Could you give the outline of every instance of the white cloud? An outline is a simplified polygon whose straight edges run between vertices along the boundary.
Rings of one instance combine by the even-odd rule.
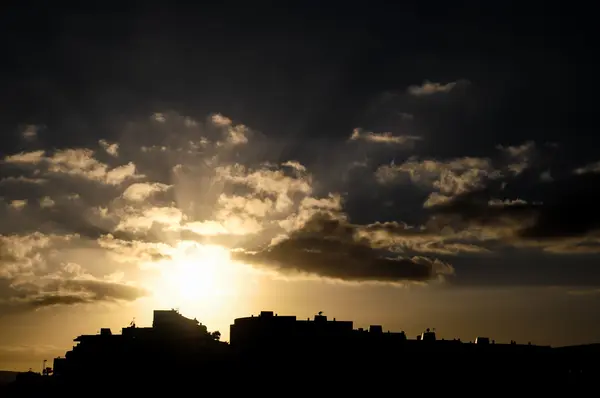
[[[600,173],[600,161],[596,162],[590,163],[582,167],[578,168],[573,171],[576,174],[596,173]]]
[[[294,176],[289,176],[285,174],[283,170],[273,170],[265,167],[257,169],[249,169],[242,165],[238,165],[218,167],[216,171],[218,177],[223,180],[248,186],[258,193],[261,193],[274,196],[274,206],[277,211],[287,211],[293,203],[292,196],[295,194],[311,195],[312,191],[312,178],[310,175]]]
[[[405,162],[397,165],[393,164],[381,166],[376,172],[376,177],[380,183],[391,183],[403,175],[407,175],[414,183],[427,185],[436,188],[443,194],[457,195],[480,187],[485,177],[492,177],[496,175],[490,159],[471,157],[456,158],[444,161],[431,159],[420,160],[416,157],[412,157]]]
[[[506,199],[502,200],[498,199],[492,199],[487,203],[491,206],[501,207],[519,205],[526,205],[527,201],[520,199],[513,199],[515,200]]]
[[[20,210],[24,208],[27,205],[28,201],[26,200],[12,200],[10,204],[10,207],[14,208],[12,209]]]
[[[40,207],[44,208],[48,208],[53,206],[55,205],[55,201],[51,198],[48,196],[46,196],[41,199],[40,200]]]
[[[208,236],[227,234],[229,234],[236,231],[230,231],[224,227],[222,223],[215,221],[210,220],[208,221],[197,221],[186,223],[183,227],[183,229],[188,230],[199,235]]]
[[[299,172],[306,172],[306,170],[307,170],[305,166],[296,161],[287,161],[281,164],[285,167],[290,167],[298,171]]]
[[[446,83],[431,82],[431,81],[426,80],[420,85],[412,85],[408,87],[408,93],[415,96],[426,96],[438,93],[447,93],[454,89],[458,84],[463,82],[466,83],[466,81],[458,81]]]
[[[232,124],[232,120],[220,114],[215,114],[211,116],[211,120],[213,124],[217,126],[224,127],[231,126]]]
[[[247,144],[249,140],[250,129],[246,126],[242,124],[234,124],[231,119],[220,114],[213,114],[210,118],[210,122],[216,127],[220,129],[224,135],[225,141],[218,141],[216,145],[220,146],[228,144],[231,145],[238,145]]]
[[[6,156],[4,160],[6,163],[23,164],[36,164],[40,162],[44,159],[45,151],[41,150],[26,152],[22,152],[17,154]]]
[[[43,168],[36,170],[36,174],[40,175],[49,174],[61,174],[81,177],[87,179],[113,185],[117,185],[129,178],[143,178],[144,176],[136,173],[136,167],[132,162],[112,168],[94,158],[94,153],[91,149],[83,148],[76,149],[67,149],[57,150],[49,156],[45,156],[45,151],[37,151],[7,156],[4,160],[7,163],[18,165],[35,165]]]
[[[497,146],[497,148],[507,155],[508,159],[507,169],[515,175],[518,175],[531,166],[536,150],[536,146],[533,141],[529,141],[517,146]]]
[[[110,155],[116,157],[118,156],[119,144],[117,143],[110,143],[105,140],[100,140],[99,143],[102,148]]]
[[[39,129],[39,126],[33,125],[27,125],[23,130],[21,133],[21,135],[25,141],[33,141],[37,138]]]
[[[168,229],[175,230],[179,230],[181,222],[184,218],[182,211],[175,207],[159,207],[154,206],[144,209],[139,209],[131,207],[127,207],[116,213],[120,219],[119,223],[116,228],[117,231],[140,232],[147,231],[152,227],[154,223],[162,224]]]
[[[401,135],[395,136],[390,132],[377,133],[371,132],[366,132],[359,128],[355,128],[350,136],[349,141],[353,141],[362,140],[369,142],[375,143],[394,144],[401,145],[405,144],[414,143],[414,141],[421,140],[421,137],[408,135]]]
[[[122,195],[126,199],[132,201],[141,201],[145,200],[155,193],[164,191],[170,188],[170,186],[166,184],[160,183],[154,182],[156,183],[135,183],[126,188]]]
[[[129,240],[119,239],[110,234],[106,234],[98,238],[97,242],[100,247],[107,250],[107,254],[110,259],[117,262],[133,264],[139,267],[143,268],[145,264],[154,262],[162,259],[168,257],[171,246],[167,244],[158,242],[148,242],[137,240]]]
[[[166,116],[162,113],[155,113],[152,115],[152,119],[157,122],[162,123],[166,122]]]

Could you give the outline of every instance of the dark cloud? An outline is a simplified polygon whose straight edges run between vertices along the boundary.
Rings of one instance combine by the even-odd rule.
[[[146,289],[121,283],[89,279],[66,279],[60,280],[56,279],[40,284],[40,281],[12,286],[13,292],[9,298],[0,303],[1,307],[10,312],[21,311],[31,308],[37,308],[61,305],[89,304],[103,302],[109,302],[132,301],[150,294]]]
[[[57,305],[69,305],[84,304],[89,303],[94,301],[85,297],[74,295],[48,295],[44,296],[30,299],[24,299],[25,303],[30,305],[35,308],[46,307]]]
[[[600,174],[590,174],[576,175],[571,178],[563,179],[547,185],[543,197],[543,207],[534,226],[523,231],[522,235],[526,237],[559,237],[584,235],[600,227],[600,193],[596,188],[600,182]]]
[[[600,197],[595,187],[600,181],[600,174],[573,174],[565,178],[549,182],[535,183],[533,202],[518,202],[507,205],[497,206],[490,205],[489,201],[493,198],[493,191],[487,189],[467,193],[455,198],[449,202],[441,204],[432,208],[431,213],[435,216],[434,220],[440,225],[445,221],[455,221],[462,222],[463,228],[473,225],[487,226],[491,227],[505,225],[512,225],[517,236],[524,239],[549,238],[566,238],[583,236],[594,231],[600,227],[600,209],[598,205]]]
[[[117,283],[94,280],[66,280],[54,282],[44,287],[45,293],[40,297],[34,297],[29,300],[24,299],[36,307],[63,304],[91,303],[101,301],[131,301],[149,294],[144,288]],[[69,292],[67,294],[52,293],[62,291]]]
[[[256,253],[240,252],[233,253],[235,259],[262,266],[272,267],[283,272],[295,272],[312,274],[318,276],[349,281],[404,282],[405,281],[427,281],[453,273],[452,267],[437,260],[422,257],[402,258],[392,253],[372,248],[366,241],[360,241],[354,237],[356,227],[343,221],[317,216],[309,221],[303,228],[294,232],[290,236],[266,249]]]

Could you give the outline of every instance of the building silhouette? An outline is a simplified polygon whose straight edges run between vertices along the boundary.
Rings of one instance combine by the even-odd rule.
[[[133,322],[127,327],[122,328],[121,334],[113,334],[109,328],[100,328],[100,333],[95,335],[81,335],[74,339],[77,344],[63,357],[54,359],[54,375],[60,377],[87,379],[102,375],[104,377],[118,378],[124,375],[134,375],[146,373],[150,365],[155,369],[160,369],[160,374],[175,373],[183,374],[186,370],[208,367],[225,359],[228,353],[228,345],[215,339],[214,335],[209,333],[206,327],[195,319],[188,319],[175,310],[154,310],[152,327],[139,327]]]
[[[31,385],[51,391],[58,389],[61,393],[77,395],[88,386],[109,390],[118,386],[143,386],[148,390],[172,385],[185,386],[207,385],[228,386],[253,385],[266,378],[281,383],[297,384],[299,380],[313,379],[312,388],[335,388],[338,393],[351,393],[359,386],[369,385],[372,391],[396,388],[399,383],[441,383],[458,388],[461,383],[473,382],[504,386],[560,386],[585,385],[600,376],[597,359],[600,345],[555,348],[530,344],[499,344],[487,337],[478,337],[472,342],[464,342],[459,339],[438,339],[435,329],[427,329],[414,338],[408,338],[405,333],[384,331],[382,325],[372,325],[365,329],[355,328],[352,321],[339,321],[318,313],[311,319],[299,319],[295,316],[281,316],[270,311],[263,311],[256,316],[235,319],[230,326],[230,343],[220,342],[218,332],[211,333],[197,320],[184,317],[177,310],[154,310],[152,327],[139,327],[133,322],[116,334],[104,327],[96,335],[82,335],[75,338],[75,345],[64,357],[54,358],[53,371],[39,377],[29,373],[16,382],[16,388]]]
[[[500,376],[515,382],[524,382],[529,379],[563,373],[552,361],[552,348],[548,346],[539,346],[528,344],[497,344],[486,337],[479,337],[473,342],[463,342],[459,339],[447,340],[437,338],[435,330],[427,329],[413,339],[409,339],[404,332],[384,332],[382,325],[372,325],[367,329],[354,329],[351,321],[328,320],[321,312],[312,319],[298,319],[294,316],[280,316],[269,311],[263,311],[257,316],[236,319],[230,328],[231,347],[243,368],[254,369],[258,362],[262,371],[284,377],[289,370],[298,368],[316,375],[335,369],[352,378],[373,378],[387,380],[396,380],[398,376],[414,378],[421,377],[424,370],[440,379],[451,379],[468,375],[483,381],[497,381]]]

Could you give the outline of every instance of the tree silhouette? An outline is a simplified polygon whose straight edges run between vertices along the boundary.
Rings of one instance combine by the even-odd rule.
[[[215,331],[210,334],[213,339],[217,341],[219,341],[221,337],[221,333],[219,331]]]

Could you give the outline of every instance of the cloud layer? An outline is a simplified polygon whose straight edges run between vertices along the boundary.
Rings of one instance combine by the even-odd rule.
[[[222,114],[211,114],[203,121],[168,111],[129,124],[117,140],[100,139],[85,147],[45,149],[38,139],[39,125],[23,128],[24,150],[3,157],[0,180],[0,299],[4,306],[24,308],[109,301],[130,301],[153,293],[140,283],[145,269],[171,256],[180,241],[219,245],[230,249],[233,261],[288,276],[305,276],[357,283],[453,283],[461,280],[461,262],[500,257],[515,250],[547,256],[588,255],[599,253],[600,219],[594,187],[600,177],[598,163],[580,165],[570,170],[551,169],[545,153],[557,147],[528,141],[492,147],[486,157],[475,154],[446,158],[429,156],[416,145],[428,141],[406,128],[397,132],[372,132],[357,128],[330,151],[345,154],[342,159],[326,167],[280,156],[284,153],[270,137]],[[442,84],[428,82],[408,88],[409,96],[449,95],[466,80]],[[397,215],[411,212],[411,224]],[[368,197],[369,205],[355,205]]]

